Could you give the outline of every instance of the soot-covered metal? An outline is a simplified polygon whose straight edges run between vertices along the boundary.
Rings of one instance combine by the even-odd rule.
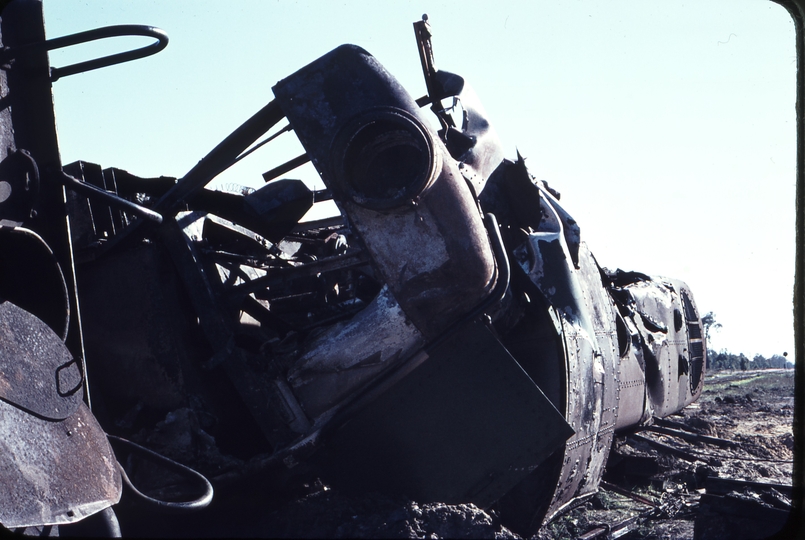
[[[615,431],[638,429],[693,402],[703,389],[705,346],[692,293],[679,281],[599,267],[584,240],[581,226],[560,206],[558,193],[529,173],[522,158],[507,159],[475,93],[461,76],[434,69],[428,22],[414,23],[428,94],[416,100],[365,49],[345,44],[276,83],[273,100],[220,143],[182,178],[142,178],[126,171],[85,162],[61,165],[55,133],[50,86],[55,79],[162,50],[168,38],[150,27],[117,27],[46,42],[39,0],[13,0],[3,9],[0,129],[5,154],[0,164],[0,421],[2,453],[0,523],[7,528],[43,531],[98,513],[110,533],[119,532],[111,507],[120,501],[121,486],[158,510],[205,512],[215,484],[226,497],[256,479],[284,479],[315,475],[347,490],[400,493],[415,499],[494,507],[512,528],[531,531],[598,489]],[[306,153],[269,167],[262,188],[227,194],[205,188],[211,179],[267,141],[284,134],[297,136]],[[156,44],[129,54],[55,72],[48,66],[47,49],[120,33],[152,36]],[[310,160],[328,189],[313,191],[293,176],[294,169]],[[301,220],[315,204],[332,199],[341,213],[322,220]],[[132,458],[142,454],[180,474],[168,480]],[[162,450],[202,474],[125,441]],[[186,502],[156,500],[170,490]],[[182,476],[204,488],[180,489]],[[432,113],[441,129],[434,131],[426,116]],[[115,454],[103,433],[115,434]],[[67,459],[69,472],[54,464]]]

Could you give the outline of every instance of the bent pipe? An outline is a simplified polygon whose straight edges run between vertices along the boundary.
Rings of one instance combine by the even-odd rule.
[[[441,344],[463,326],[477,318],[493,305],[503,300],[508,289],[510,280],[510,265],[495,216],[491,213],[487,213],[483,219],[488,232],[496,263],[496,282],[491,292],[464,316],[453,323],[437,337],[427,344],[417,353],[373,383],[363,392],[341,408],[320,429],[323,435],[329,433],[360,409],[367,405],[402,379],[428,358],[430,352]]]
[[[272,100],[232,132],[169,189],[154,205],[153,210],[169,221],[179,212],[181,203],[201,189],[219,174],[231,166],[238,157],[256,140],[285,117],[276,100]],[[103,246],[97,255],[99,257],[125,243],[142,237],[143,232],[139,229],[146,220],[138,220],[124,229]]]
[[[183,476],[199,481],[204,487],[204,494],[195,500],[179,502],[172,502],[164,501],[147,496],[138,490],[131,481],[122,465],[118,461],[117,465],[123,481],[136,497],[146,503],[166,512],[172,513],[201,510],[209,505],[213,497],[213,488],[208,479],[196,471],[188,467],[170,459],[158,453],[123,438],[107,434],[107,437],[111,440],[128,446],[133,452],[151,460],[162,464]]]
[[[491,293],[466,315],[455,322],[438,337],[423,348],[426,353],[432,350],[463,326],[482,314],[490,307],[496,303],[502,301],[509,286],[511,273],[509,262],[496,218],[491,212],[484,215],[484,223],[488,231],[496,262],[497,281]]]
[[[66,187],[86,197],[98,199],[104,202],[110,206],[113,206],[158,224],[162,223],[163,219],[162,215],[154,211],[90,184],[82,181],[62,171],[54,177]]]

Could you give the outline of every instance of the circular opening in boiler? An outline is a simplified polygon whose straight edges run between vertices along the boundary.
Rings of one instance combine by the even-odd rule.
[[[427,186],[431,175],[433,154],[430,140],[424,130],[410,119],[397,113],[386,112],[364,119],[350,137],[343,152],[341,175],[346,190],[356,203],[373,208],[391,208],[414,198]]]

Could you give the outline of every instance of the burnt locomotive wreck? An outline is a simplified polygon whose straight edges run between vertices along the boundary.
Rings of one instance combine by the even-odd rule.
[[[705,348],[699,316],[689,289],[680,281],[600,268],[582,238],[580,226],[560,205],[558,193],[530,175],[522,158],[508,161],[473,91],[460,76],[434,69],[427,22],[414,24],[429,95],[415,101],[367,51],[344,44],[276,84],[273,100],[224,140],[182,178],[141,178],[123,170],[84,162],[60,164],[50,93],[55,78],[158,51],[168,42],[157,29],[122,26],[45,42],[39,1],[14,0],[2,12],[3,65],[0,131],[6,152],[0,166],[0,446],[0,524],[13,529],[71,523],[115,505],[135,474],[120,466],[103,432],[145,443],[170,419],[187,418],[186,445],[197,459],[187,463],[217,483],[230,485],[256,473],[292,475],[299,470],[356,490],[403,493],[419,501],[466,502],[498,509],[506,524],[531,531],[597,490],[615,432],[640,428],[695,401],[703,388]],[[258,138],[296,135],[306,152],[266,172],[261,189],[226,194],[204,188],[214,177],[250,152]],[[49,68],[46,50],[118,32],[153,36],[159,40],[151,49],[61,69]],[[293,176],[294,169],[310,160],[328,189],[314,192]],[[313,221],[301,220],[316,202],[334,200],[341,214]],[[426,117],[428,104],[441,129],[434,130]],[[69,476],[57,463],[72,456]],[[206,505],[210,489],[194,506]]]

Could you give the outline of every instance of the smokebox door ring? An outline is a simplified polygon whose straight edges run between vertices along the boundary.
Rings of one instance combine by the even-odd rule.
[[[360,113],[341,128],[333,141],[330,152],[330,160],[335,188],[358,205],[375,210],[387,210],[399,207],[416,200],[421,193],[431,184],[438,169],[433,139],[428,130],[419,119],[407,111],[392,107],[379,107]]]

